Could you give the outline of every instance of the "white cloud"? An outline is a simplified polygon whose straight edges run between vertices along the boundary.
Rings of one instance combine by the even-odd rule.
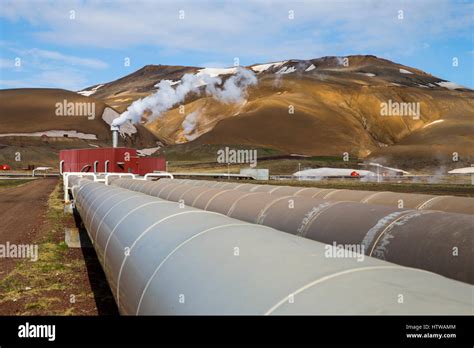
[[[77,57],[78,56],[66,55],[61,53],[57,51],[46,50],[37,48],[26,49],[22,49],[12,48],[11,51],[12,51],[21,57],[24,57],[33,61],[37,63],[44,63],[48,64],[60,62],[72,66],[78,66],[96,69],[103,69],[108,67],[108,64],[98,59]]]
[[[79,90],[88,82],[84,75],[78,72],[67,69],[57,69],[53,70],[41,71],[27,76],[21,75],[16,78],[10,79],[0,79],[0,89],[9,88],[57,88],[71,90]]]
[[[4,69],[15,68],[14,60],[13,59],[9,59],[3,58],[0,57],[0,69]]]
[[[35,87],[40,88],[61,88],[71,90],[76,90],[81,89],[90,82],[87,77],[90,73],[89,69],[105,69],[108,65],[104,62],[98,59],[85,58],[61,53],[61,52],[36,48],[25,49],[19,47],[17,43],[3,41],[2,47],[13,54],[6,54],[2,51],[2,57],[0,57],[0,67],[2,71],[0,82],[0,88],[31,88]],[[21,66],[18,67],[14,64],[17,57],[21,59]]]
[[[109,66],[102,59],[81,57],[76,54],[86,48],[94,52],[94,57],[100,57],[101,49],[111,49],[121,55],[133,57],[135,52],[151,47],[162,57],[177,55],[201,57],[204,66],[225,67],[233,65],[233,57],[239,57],[241,64],[265,63],[293,58],[307,59],[328,55],[373,54],[396,60],[400,57],[425,53],[427,41],[433,48],[441,39],[467,37],[472,35],[474,5],[473,1],[425,0],[409,1],[399,0],[360,0],[356,1],[308,0],[290,2],[286,0],[222,1],[182,1],[116,0],[112,2],[88,0],[49,1],[27,0],[2,0],[0,18],[13,22],[25,21],[31,25],[21,25],[22,35],[27,38],[23,42],[31,47],[64,47],[75,50],[64,51],[35,48],[17,48],[17,53],[22,59],[23,66],[19,71],[25,70],[32,78],[16,78],[22,74],[3,76],[3,80],[13,85],[23,81],[28,85],[35,81],[45,85],[46,76],[63,88],[79,89],[87,85],[94,70],[104,69]],[[1,69],[10,69],[10,57],[2,56],[0,63]],[[398,19],[398,10],[404,10],[404,20]],[[0,48],[5,48],[9,43],[0,39]],[[288,16],[290,10],[294,11],[295,18],[291,21]],[[185,19],[179,19],[179,10],[184,10]],[[75,11],[75,19],[70,19],[70,11]],[[56,72],[65,72],[63,77]],[[55,86],[51,82],[45,86]]]
[[[216,1],[199,2],[195,1],[115,1],[111,3],[103,1],[75,1],[37,2],[21,0],[4,1],[2,16],[10,20],[25,19],[34,25],[41,23],[41,27],[34,35],[41,40],[69,46],[79,45],[112,48],[129,48],[132,56],[133,49],[142,45],[158,46],[164,52],[199,52],[209,54],[230,54],[236,56],[250,55],[254,57],[271,58],[279,60],[291,57],[306,58],[330,54],[371,52],[385,50],[396,52],[421,46],[427,40],[452,34],[459,36],[468,36],[472,27],[472,14],[474,4],[441,0],[419,0],[411,2],[382,0],[372,1],[246,1],[241,3]],[[397,19],[399,9],[404,11],[404,20]],[[179,10],[184,10],[185,18],[179,20]],[[295,18],[290,20],[287,13],[294,10]],[[71,9],[75,11],[75,20],[69,18]]]
[[[99,69],[107,68],[107,63],[97,59],[87,58],[83,58],[69,55],[65,55],[59,52],[54,51],[44,50],[35,48],[28,51],[28,53],[43,59],[55,60],[63,62],[67,64]]]

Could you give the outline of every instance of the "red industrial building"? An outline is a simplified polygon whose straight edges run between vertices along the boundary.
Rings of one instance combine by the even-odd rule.
[[[85,172],[132,173],[142,175],[156,171],[166,171],[166,162],[164,158],[160,157],[138,157],[136,149],[121,147],[115,147],[113,148],[79,149],[63,150],[60,151],[60,167],[61,173],[66,172]]]

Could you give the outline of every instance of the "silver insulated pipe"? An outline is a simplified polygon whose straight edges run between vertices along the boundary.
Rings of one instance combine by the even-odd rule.
[[[119,128],[118,126],[113,126],[112,124],[111,128],[112,134],[112,146],[113,148],[117,148],[118,146]]]
[[[160,179],[158,182],[115,178],[112,185],[135,191],[200,209],[217,212],[239,220],[263,225],[323,243],[359,247],[366,255],[405,266],[418,268],[437,273],[450,278],[474,284],[474,268],[466,265],[472,265],[474,252],[473,215],[449,213],[431,210],[401,209],[385,205],[377,205],[348,201],[333,201],[307,196],[294,196],[294,189],[306,193],[306,189],[276,186],[277,191],[284,191],[279,194],[265,191],[273,186],[244,184],[236,188],[222,182],[207,182],[203,187],[201,181],[196,182],[176,179]],[[251,192],[247,188],[257,188]],[[310,194],[315,190],[311,189]]]
[[[217,189],[234,190],[251,193],[264,192],[277,196],[297,196],[320,199],[331,201],[359,202],[365,204],[384,205],[406,209],[427,210],[435,210],[453,213],[467,214],[474,215],[474,199],[469,197],[447,196],[395,192],[377,191],[369,191],[342,189],[291,186],[287,186],[264,184],[257,184],[203,180],[184,180],[174,179],[175,184],[179,182],[188,185],[207,187]],[[164,181],[169,179],[162,179],[159,181]]]
[[[121,313],[133,315],[274,314],[461,314],[468,315],[473,313],[472,286],[422,270],[400,266],[370,257],[363,258],[337,257],[326,245],[265,226],[252,224],[214,212],[198,209],[114,186],[108,186],[85,179],[73,178],[75,204],[91,239]]]

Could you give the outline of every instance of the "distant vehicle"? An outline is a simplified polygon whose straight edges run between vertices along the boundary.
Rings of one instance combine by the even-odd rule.
[[[352,171],[350,175],[352,177],[358,177],[361,175],[356,171]]]
[[[1,166],[0,164],[0,170],[11,170],[11,167],[10,166],[6,164],[2,164]]]

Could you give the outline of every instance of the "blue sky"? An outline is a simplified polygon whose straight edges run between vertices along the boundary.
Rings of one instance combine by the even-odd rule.
[[[244,65],[295,58],[300,59],[357,54],[371,54],[423,70],[441,78],[474,88],[474,54],[473,35],[474,1],[434,0],[354,0],[268,1],[264,0],[192,1],[125,0],[105,1],[72,0],[42,1],[2,0],[0,8],[0,88],[53,87],[77,90],[96,84],[117,79],[148,64],[157,64],[220,67],[233,65],[235,56]],[[130,58],[130,67],[123,64],[126,58]],[[458,60],[458,66],[453,66],[453,58]]]

